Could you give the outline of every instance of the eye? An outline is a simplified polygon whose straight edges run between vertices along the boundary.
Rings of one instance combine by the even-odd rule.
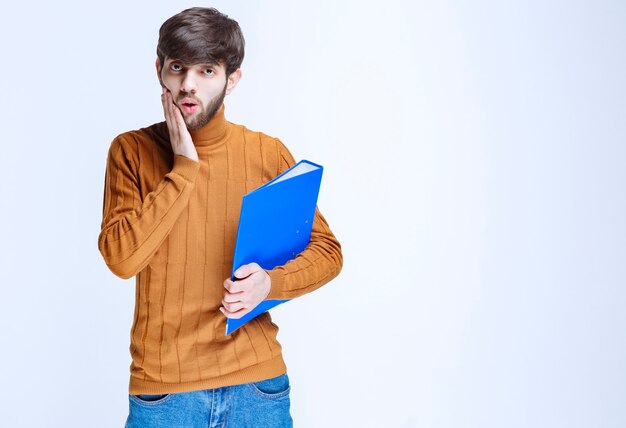
[[[205,74],[210,75],[214,74],[214,73],[213,69],[209,68],[208,68],[204,70]]]
[[[176,63],[172,63],[170,66],[170,69],[175,72],[180,71],[182,70],[182,66],[180,64]]]

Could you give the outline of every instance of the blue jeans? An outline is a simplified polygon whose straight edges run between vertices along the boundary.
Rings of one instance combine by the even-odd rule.
[[[211,428],[215,427],[224,428],[291,428],[293,424],[290,414],[290,385],[287,373],[277,377],[253,383],[189,392],[157,395],[129,395],[129,414],[125,428]]]

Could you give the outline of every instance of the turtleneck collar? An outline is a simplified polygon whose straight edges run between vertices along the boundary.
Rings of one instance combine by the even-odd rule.
[[[198,147],[209,147],[221,142],[227,131],[227,122],[224,115],[225,108],[223,103],[210,121],[200,129],[190,131],[191,136],[195,146]]]

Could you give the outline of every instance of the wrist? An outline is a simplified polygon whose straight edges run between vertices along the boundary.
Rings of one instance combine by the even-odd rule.
[[[200,165],[199,162],[182,155],[175,155],[174,160],[173,171],[187,179],[189,181],[194,181],[198,173]]]
[[[264,276],[264,285],[265,291],[264,296],[262,300],[267,300],[268,297],[271,291],[272,285],[272,281],[270,276],[266,270],[263,270]]]
[[[282,273],[278,270],[265,270],[270,279],[270,288],[266,300],[282,300],[286,298],[282,296],[282,286],[284,281],[284,277]]]
[[[193,143],[182,143],[176,144],[172,143],[172,153],[183,156],[193,158],[191,157],[197,156],[197,152]]]

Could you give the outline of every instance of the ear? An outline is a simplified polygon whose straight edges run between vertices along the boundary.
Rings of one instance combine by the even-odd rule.
[[[240,68],[238,68],[228,76],[227,81],[226,93],[227,95],[231,93],[234,89],[241,78],[242,76],[242,72]]]
[[[157,56],[156,60],[155,65],[158,79],[161,86],[164,87],[164,85],[161,78],[161,70],[162,66],[161,66],[159,58]]]

